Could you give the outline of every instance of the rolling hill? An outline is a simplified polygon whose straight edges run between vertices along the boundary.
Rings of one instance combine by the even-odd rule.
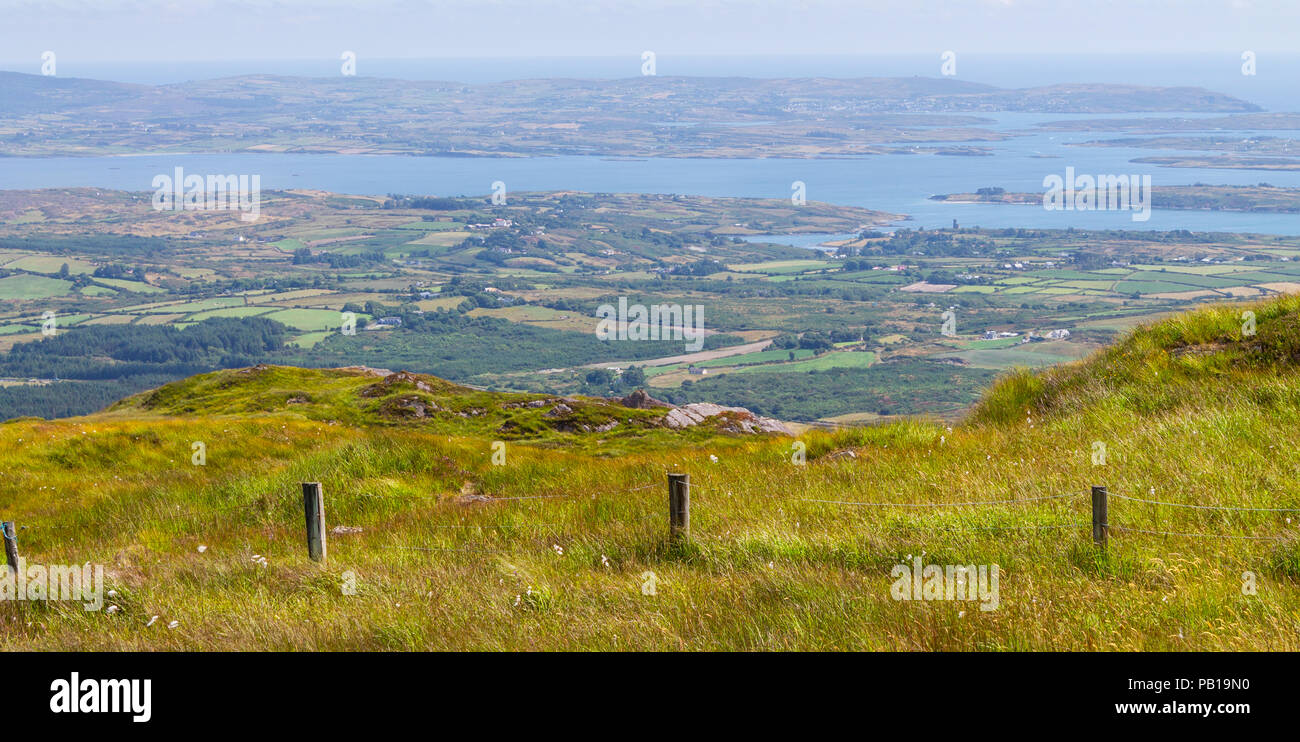
[[[667,413],[608,400],[492,394],[418,375],[264,367],[202,375],[129,398],[99,414],[55,421],[19,420],[0,425],[0,513],[16,523],[21,553],[30,563],[104,563],[115,609],[89,613],[72,603],[3,603],[1,649],[236,650],[268,649],[705,650],[1300,650],[1299,453],[1295,444],[1300,411],[1300,297],[1286,297],[1255,305],[1217,305],[1144,326],[1084,361],[1038,373],[1013,372],[992,386],[966,422],[955,426],[921,419],[798,436],[735,434],[716,424],[677,431],[653,422]],[[997,609],[955,600],[896,600],[891,570],[919,559],[934,565],[1000,565]],[[323,564],[306,558],[300,481],[323,483],[330,554]],[[668,540],[664,474],[672,470],[691,474],[691,539]],[[1110,488],[1109,546],[1093,545],[1088,497],[1093,484]]]

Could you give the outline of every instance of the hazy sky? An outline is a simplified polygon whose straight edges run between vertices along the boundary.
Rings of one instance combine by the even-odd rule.
[[[371,58],[494,56],[638,56],[643,49],[663,54],[763,55],[975,52],[1088,53],[1300,51],[1300,1],[1281,0],[0,0],[0,63],[36,61],[44,50],[55,50],[61,60],[106,61],[175,61],[337,58],[343,49]]]

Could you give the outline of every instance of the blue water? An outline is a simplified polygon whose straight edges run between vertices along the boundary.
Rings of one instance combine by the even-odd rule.
[[[1148,222],[1134,222],[1128,212],[1050,212],[1033,205],[952,204],[927,200],[933,194],[971,191],[986,186],[1041,193],[1044,177],[1073,166],[1078,174],[1150,174],[1154,185],[1267,183],[1300,188],[1300,173],[1166,168],[1129,162],[1136,157],[1176,155],[1176,151],[1070,147],[1073,143],[1124,135],[1098,132],[1045,132],[1034,124],[1063,119],[1166,117],[1173,114],[1068,115],[1070,114],[983,114],[984,127],[1022,135],[1003,142],[975,142],[992,150],[993,157],[889,155],[833,160],[602,159],[595,157],[514,158],[422,158],[397,156],[243,154],[23,159],[0,159],[0,189],[86,186],[150,192],[153,177],[180,167],[197,174],[259,174],[265,189],[311,188],[356,194],[484,195],[498,179],[511,191],[569,189],[594,192],[633,192],[789,198],[794,180],[806,183],[808,200],[859,206],[911,216],[902,226],[946,227],[955,219],[963,226],[1219,231],[1300,234],[1300,215],[1155,210]],[[1197,85],[1240,97],[1272,110],[1300,110],[1300,55],[1263,57],[1258,77],[1241,76],[1239,53],[1150,57],[961,55],[958,78],[1013,88],[1064,82],[1108,82],[1153,85]],[[536,59],[360,60],[359,74],[414,79],[446,79],[475,83],[527,77],[627,77],[639,74],[639,56]],[[827,57],[661,57],[657,63],[660,75],[738,75],[758,77],[938,75],[938,55]],[[154,64],[60,62],[59,74],[153,84],[257,73],[321,76],[338,75],[338,59]],[[1233,132],[1245,136],[1296,137],[1296,131]],[[1214,114],[1177,114],[1186,118]]]
[[[1077,174],[1150,174],[1154,186],[1199,183],[1247,185],[1262,182],[1300,188],[1300,173],[1170,168],[1129,162],[1136,157],[1178,153],[1128,148],[1069,147],[1067,143],[1111,137],[1097,133],[1033,131],[1032,123],[1057,117],[1002,114],[993,116],[995,128],[1031,133],[1003,142],[987,143],[994,156],[882,155],[849,159],[799,160],[777,159],[662,159],[616,160],[579,156],[532,158],[461,158],[349,155],[249,154],[156,155],[121,157],[0,159],[0,189],[24,189],[84,186],[150,192],[153,178],[181,166],[188,174],[260,174],[263,189],[309,188],[364,195],[403,194],[466,196],[488,195],[493,181],[505,181],[508,192],[569,189],[593,192],[630,192],[774,198],[790,198],[793,181],[804,181],[808,200],[865,207],[912,217],[900,226],[947,227],[956,218],[961,226],[1221,231],[1300,235],[1300,215],[1154,210],[1148,222],[1134,222],[1129,212],[1048,211],[1033,205],[953,204],[928,200],[932,194],[969,192],[984,186],[999,186],[1011,191],[1043,192],[1043,178],[1073,165]]]

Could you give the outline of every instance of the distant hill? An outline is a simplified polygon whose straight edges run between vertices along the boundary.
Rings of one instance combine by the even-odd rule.
[[[1248,102],[1200,88],[1069,84],[1013,90],[952,78],[765,79],[650,76],[610,80],[537,79],[481,84],[360,77],[304,78],[258,75],[150,87],[0,72],[0,119],[41,131],[40,141],[21,136],[0,139],[0,154],[31,155],[185,151],[318,152],[398,153],[424,155],[575,154],[714,157],[761,156],[800,157],[893,152],[904,143],[910,153],[942,149],[940,143],[996,141],[1008,135],[972,127],[986,121],[975,114],[1006,111],[1045,113],[1202,112],[1240,113],[1260,110]],[[31,116],[75,112],[80,117],[52,131]]]
[[[789,433],[780,423],[740,409],[698,404],[676,407],[647,398],[642,391],[623,400],[605,398],[501,393],[465,387],[433,376],[360,367],[321,370],[262,365],[195,376],[132,397],[108,408],[108,414],[185,415],[250,415],[290,413],[297,417],[354,425],[409,426],[456,435],[474,434],[505,439],[557,440],[567,434],[595,433],[605,437],[640,435],[653,430],[701,427],[711,433]]]
[[[147,95],[151,89],[146,86],[85,79],[34,75],[0,70],[0,117],[68,112],[95,107],[111,106],[129,100],[137,100]]]

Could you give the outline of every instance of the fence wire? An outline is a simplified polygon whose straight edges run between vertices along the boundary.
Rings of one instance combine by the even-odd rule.
[[[1112,493],[1107,493],[1109,497],[1135,502],[1182,508],[1208,510],[1262,512],[1279,512],[1300,513],[1300,508],[1264,508],[1229,506],[1211,505],[1200,505],[1168,502],[1134,497]]]
[[[792,498],[796,501],[859,508],[926,508],[1016,506],[1039,502],[1088,498],[1084,493],[1047,495],[1023,498],[945,502],[886,502],[808,498]],[[264,500],[240,505],[213,506],[200,513],[159,511],[139,513],[135,518],[203,521],[214,520],[227,514],[254,511],[264,514],[284,504]],[[478,496],[475,501],[484,503],[558,499],[596,498],[642,491],[663,485],[660,481],[626,488],[612,488],[591,493],[570,491],[548,494],[504,497]],[[1251,507],[1178,503],[1107,492],[1107,496],[1130,502],[1206,511],[1281,513],[1300,513],[1300,508]],[[1113,524],[1101,524],[1109,531],[1138,534],[1195,538],[1213,538],[1256,541],[1285,541],[1290,536],[1260,536],[1145,529]],[[917,526],[924,530],[957,532],[1018,530],[1032,531],[1092,528],[1093,523],[1057,523],[1037,525],[933,527]],[[438,529],[521,530],[526,529],[545,530],[557,538],[558,523],[533,524],[420,524],[423,528]],[[384,545],[379,548],[435,552],[502,553],[504,549],[469,547],[442,547],[422,545]],[[444,495],[387,495],[355,492],[351,497],[395,500],[449,500]],[[79,525],[49,524],[17,525],[19,532],[31,529],[50,531],[81,530]],[[716,492],[714,485],[702,486],[691,483],[688,490],[693,494]],[[659,519],[660,515],[650,514],[634,520],[638,524]],[[131,520],[129,516],[119,515],[114,520]],[[692,504],[706,504],[706,499]]]

